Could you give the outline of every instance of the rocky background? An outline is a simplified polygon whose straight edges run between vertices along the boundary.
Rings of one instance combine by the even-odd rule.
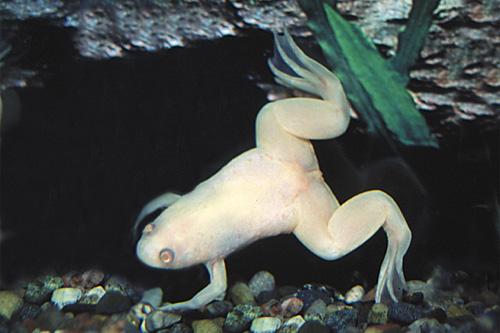
[[[0,17],[3,42],[7,43],[15,36],[17,26],[24,20],[40,19],[50,21],[55,25],[75,30],[74,43],[82,57],[97,59],[124,57],[137,50],[152,52],[173,47],[188,47],[201,40],[212,40],[227,36],[241,36],[254,29],[269,31],[287,26],[294,35],[303,37],[312,43],[313,37],[306,26],[306,17],[295,0],[237,0],[121,1],[117,2],[39,1],[12,0],[0,2]],[[435,14],[435,20],[418,63],[411,72],[410,88],[420,109],[426,116],[436,135],[442,137],[451,132],[459,131],[460,124],[473,121],[484,130],[497,128],[500,101],[498,94],[500,83],[499,57],[498,53],[500,41],[498,36],[500,3],[492,0],[442,0]],[[388,55],[394,53],[397,46],[397,35],[404,26],[411,6],[411,0],[370,0],[364,1],[338,0],[338,9],[343,15],[360,26],[382,52]],[[26,85],[26,79],[34,75],[30,68],[2,74],[2,86]]]

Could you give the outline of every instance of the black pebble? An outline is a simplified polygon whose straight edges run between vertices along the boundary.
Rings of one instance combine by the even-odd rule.
[[[41,311],[40,306],[34,304],[24,303],[22,307],[18,313],[17,313],[16,317],[19,321],[23,321],[27,319],[33,319],[37,317],[40,312]]]
[[[257,304],[261,305],[271,300],[272,299],[278,299],[281,297],[276,289],[273,290],[269,291],[264,291],[259,294],[256,298]]]
[[[437,320],[441,323],[445,323],[447,318],[447,314],[446,313],[443,309],[439,308],[434,308],[424,315],[426,316],[424,317],[433,318]]]
[[[232,310],[233,306],[231,302],[225,301],[215,301],[206,306],[205,310],[209,315],[209,316],[213,318],[217,317],[221,317],[225,316],[228,312]]]
[[[131,302],[129,298],[121,293],[116,291],[109,291],[101,298],[96,307],[96,313],[105,314],[111,314],[124,312],[128,311],[131,306]]]
[[[389,307],[388,316],[390,320],[406,325],[407,325],[423,317],[424,314],[422,309],[412,304],[400,302],[398,303],[392,303]]]
[[[74,304],[67,305],[61,310],[64,312],[71,312],[76,314],[81,313],[94,313],[96,309],[96,305],[94,304],[83,304],[78,303]]]
[[[351,326],[355,326],[358,319],[358,311],[354,308],[346,308],[332,313],[327,315],[325,319],[325,324],[335,332],[342,332],[346,330]]]
[[[298,333],[331,333],[330,329],[326,326],[317,321],[308,321],[302,325],[298,331]]]
[[[424,296],[422,292],[414,292],[416,293],[406,294],[403,297],[404,302],[405,302],[416,305],[421,305],[423,304]]]

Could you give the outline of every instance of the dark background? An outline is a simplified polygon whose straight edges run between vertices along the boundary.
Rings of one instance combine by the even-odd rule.
[[[1,272],[4,282],[12,283],[21,278],[55,270],[61,274],[74,269],[100,268],[108,273],[123,274],[134,282],[146,286],[169,285],[167,298],[188,298],[207,282],[202,266],[174,273],[151,269],[136,260],[131,229],[135,216],[146,201],[167,190],[187,192],[238,154],[253,146],[255,115],[266,102],[266,93],[255,85],[257,81],[270,83],[272,79],[265,62],[272,53],[271,34],[253,31],[245,38],[226,38],[184,49],[178,48],[155,54],[139,53],[120,59],[100,61],[82,59],[74,49],[71,31],[48,26],[36,21],[27,21],[17,36],[14,52],[18,54],[17,67],[37,69],[44,86],[14,89],[19,101],[19,120],[3,130],[1,157],[1,208],[2,228],[11,236],[1,244]],[[498,281],[499,263],[499,244],[495,228],[494,193],[498,186],[498,132],[484,133],[472,123],[457,125],[456,131],[441,140],[441,150],[401,147],[398,155],[388,151],[384,142],[364,136],[361,122],[354,122],[348,132],[341,138],[315,144],[325,178],[341,201],[367,189],[380,188],[390,193],[400,204],[413,231],[413,242],[405,261],[407,279],[425,278],[436,263],[454,269],[463,269]],[[283,236],[260,241],[228,258],[229,284],[238,279],[249,279],[253,273],[263,269],[271,270],[280,285],[325,282],[343,289],[362,281],[373,287],[385,250],[385,235],[381,231],[358,250],[336,262],[326,262],[309,253],[293,236]],[[11,113],[6,99],[5,118],[16,118]]]

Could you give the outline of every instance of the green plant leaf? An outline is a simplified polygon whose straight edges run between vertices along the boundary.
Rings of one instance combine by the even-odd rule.
[[[333,33],[352,72],[359,81],[370,98],[375,108],[381,115],[386,126],[403,144],[410,145],[432,146],[437,147],[437,142],[432,136],[423,116],[418,112],[411,96],[403,85],[404,79],[379,53],[373,44],[363,33],[359,28],[347,21],[333,9],[325,3],[324,8]]]

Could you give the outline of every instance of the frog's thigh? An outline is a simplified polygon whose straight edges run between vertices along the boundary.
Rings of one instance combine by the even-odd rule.
[[[305,203],[301,211],[300,220],[294,232],[300,241],[310,250],[317,255],[327,260],[333,260],[342,257],[355,249],[367,240],[383,225],[387,218],[390,204],[387,195],[379,191],[369,191],[355,196],[336,209],[331,216],[327,217],[322,213],[326,210],[319,207],[315,209],[314,205]],[[322,219],[322,223],[318,223],[318,219]]]

